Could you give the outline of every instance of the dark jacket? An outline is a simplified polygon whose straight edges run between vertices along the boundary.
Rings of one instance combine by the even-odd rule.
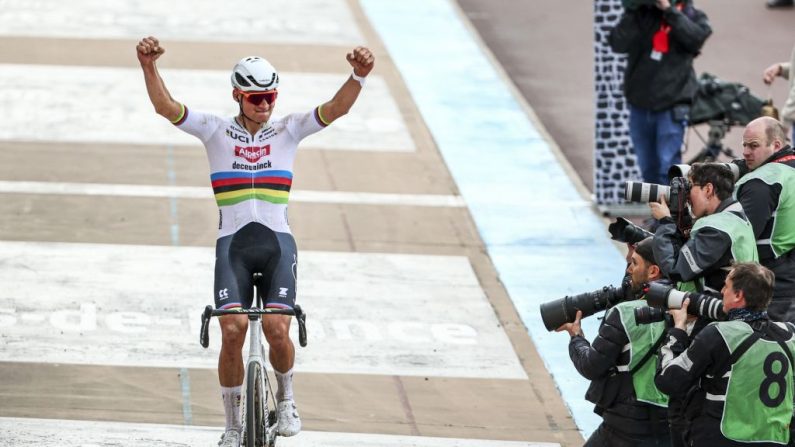
[[[725,364],[731,354],[716,326],[709,325],[693,338],[680,329],[672,328],[668,329],[668,338],[661,348],[661,362],[655,381],[658,389],[670,395],[672,399],[685,399],[685,412],[689,421],[687,439],[697,446],[731,447],[740,446],[770,447],[781,444],[761,443],[745,443],[733,442],[723,437],[720,426],[724,402],[716,400],[706,400],[706,393],[725,395],[728,385],[729,377],[715,370]],[[749,323],[755,330],[764,332],[763,340],[786,340],[795,329],[792,325],[783,326],[779,323],[775,324],[766,319],[761,319]]]
[[[699,86],[692,65],[694,59],[699,53],[705,41],[712,32],[706,15],[702,11],[695,9],[688,1],[681,11],[674,7],[662,11],[653,6],[642,6],[634,10],[627,10],[609,35],[609,43],[613,51],[619,53],[626,53],[628,57],[624,77],[624,93],[629,104],[640,108],[656,111],[668,109],[677,104],[690,104]],[[671,28],[669,34],[669,50],[659,61],[652,58],[652,38],[660,30],[663,19]]]
[[[706,227],[699,231],[697,235],[688,239],[679,231],[674,221],[669,217],[662,218],[653,239],[654,256],[661,270],[665,276],[673,281],[689,281],[702,277],[707,287],[718,292],[722,289],[727,273],[726,267],[730,266],[732,259],[732,241],[730,235],[710,227]],[[715,212],[733,212],[739,216],[746,218],[734,199],[728,198],[721,202]],[[688,252],[687,256],[681,252],[686,247]],[[732,211],[726,210],[733,205]]]
[[[773,214],[777,209],[782,189],[781,184],[769,185],[759,179],[753,179],[739,186],[735,193],[738,201],[742,204],[744,211],[750,222],[757,240],[769,239],[772,231],[773,223]],[[795,253],[795,249],[775,260],[770,246],[758,246],[760,263],[772,270],[775,275],[776,280],[774,289],[773,300],[768,309],[771,319],[778,321],[786,321],[795,322]],[[795,154],[792,148],[787,147],[776,152],[761,165],[772,163],[785,157],[791,156]],[[795,168],[795,160],[783,162],[789,166]]]
[[[572,337],[569,346],[570,357],[577,371],[591,382],[585,398],[596,405],[595,412],[603,417],[605,425],[622,433],[638,436],[649,436],[668,432],[666,408],[638,402],[635,398],[632,376],[627,372],[618,372],[616,367],[629,365],[631,352],[625,348],[629,340],[618,310],[612,307],[607,312],[592,345],[582,336]]]

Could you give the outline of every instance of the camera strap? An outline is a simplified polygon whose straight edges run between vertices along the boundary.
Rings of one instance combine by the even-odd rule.
[[[666,338],[668,333],[664,330],[661,335],[650,349],[646,353],[639,363],[629,370],[629,374],[631,375],[641,369],[658,350]]]
[[[762,337],[763,333],[754,329],[754,333],[748,336],[720,366],[715,371],[714,379],[718,379],[722,378],[735,362],[757,341]]]
[[[713,379],[719,379],[724,376],[731,366],[757,341],[765,334],[769,335],[774,341],[776,341],[783,350],[790,363],[791,367],[795,367],[795,362],[793,359],[793,355],[787,345],[775,334],[767,326],[761,331],[754,328],[754,333],[748,336],[737,348],[720,366],[716,371]]]

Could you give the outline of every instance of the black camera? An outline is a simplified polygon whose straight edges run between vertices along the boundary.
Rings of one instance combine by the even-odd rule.
[[[611,235],[611,239],[630,244],[636,244],[648,237],[653,236],[653,234],[622,217],[617,217],[615,222],[608,225],[608,230]]]
[[[685,299],[691,299],[687,309],[690,315],[698,316],[712,320],[725,320],[726,315],[723,309],[723,304],[722,299],[713,295],[679,291],[672,285],[660,282],[650,283],[646,292],[646,300],[649,306],[660,310],[667,309],[681,309],[683,303]]]
[[[566,323],[570,323],[575,320],[577,311],[582,311],[582,319],[587,317],[623,301],[634,299],[631,287],[631,278],[627,275],[622,282],[621,287],[606,286],[593,292],[584,293],[573,296],[567,296],[540,305],[540,311],[543,322],[548,331],[552,331]]]

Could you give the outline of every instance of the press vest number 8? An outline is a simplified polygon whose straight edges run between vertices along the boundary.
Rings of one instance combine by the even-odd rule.
[[[763,370],[765,377],[760,386],[759,395],[761,402],[768,407],[774,408],[779,406],[784,400],[786,393],[786,378],[789,371],[789,361],[783,352],[773,352],[764,359]],[[771,396],[771,388],[776,384],[776,392],[775,396]],[[775,371],[774,364],[779,363],[778,372]]]

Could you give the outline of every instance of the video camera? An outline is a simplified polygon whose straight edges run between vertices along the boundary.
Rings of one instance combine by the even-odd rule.
[[[745,125],[757,117],[761,116],[765,101],[751,93],[749,88],[740,83],[726,82],[709,73],[702,73],[698,80],[698,87],[690,113],[690,124],[693,125],[718,120],[731,125]]]
[[[772,100],[765,101],[751,93],[749,88],[742,84],[734,82],[726,82],[708,73],[702,73],[698,80],[698,88],[694,96],[690,114],[689,125],[708,124],[709,128],[706,141],[702,138],[697,129],[693,129],[706,145],[688,162],[709,162],[714,161],[722,154],[731,158],[735,158],[733,151],[722,143],[726,134],[732,126],[743,126],[759,116],[772,116],[777,119],[777,111],[772,104]]]
[[[683,292],[676,289],[673,285],[661,282],[652,282],[646,290],[646,300],[649,306],[636,308],[634,312],[636,324],[647,324],[664,320],[668,309],[681,309],[685,299],[690,299],[687,310],[688,314],[712,320],[723,320],[727,317],[723,310],[723,303],[721,298],[712,295],[693,292]]]
[[[625,276],[620,287],[606,286],[598,290],[573,296],[567,296],[540,305],[540,311],[543,322],[548,331],[552,331],[564,324],[574,322],[578,310],[582,311],[582,318],[585,318],[623,301],[629,300],[634,298],[631,288],[631,281],[629,276]]]

